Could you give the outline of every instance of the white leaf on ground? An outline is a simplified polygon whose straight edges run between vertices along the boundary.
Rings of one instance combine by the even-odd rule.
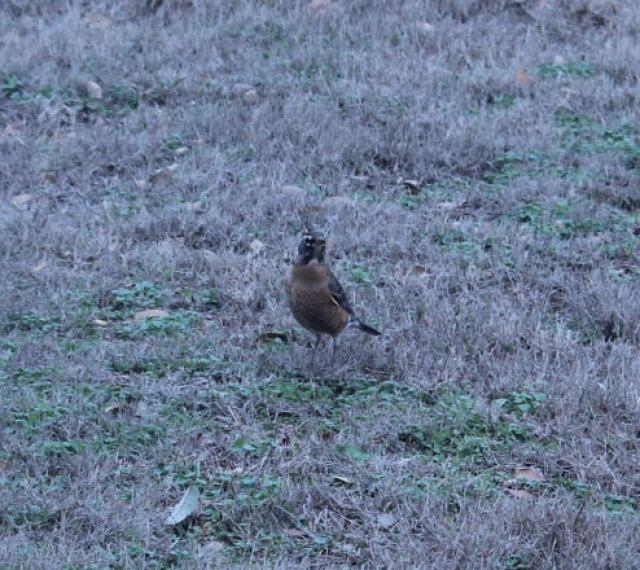
[[[532,466],[528,466],[514,469],[514,477],[517,479],[521,479],[533,481],[540,481],[544,480],[544,475],[541,470],[536,467]]]
[[[86,81],[85,86],[86,91],[88,96],[93,99],[102,99],[103,93],[101,86],[97,83],[93,81]]]
[[[251,255],[256,256],[260,255],[266,248],[266,245],[261,241],[257,239],[255,239],[250,243],[249,247],[251,254]]]
[[[199,491],[191,485],[184,494],[179,503],[175,506],[170,515],[165,521],[165,524],[171,526],[176,525],[182,522],[196,510],[199,500]]]
[[[377,525],[382,528],[390,528],[395,524],[396,520],[393,514],[389,513],[382,513],[377,515]]]
[[[47,265],[47,261],[44,259],[39,262],[33,267],[31,268],[31,272],[33,273],[37,273],[43,270]]]
[[[10,201],[14,206],[19,207],[25,205],[33,199],[32,195],[28,193],[24,193],[13,196]]]

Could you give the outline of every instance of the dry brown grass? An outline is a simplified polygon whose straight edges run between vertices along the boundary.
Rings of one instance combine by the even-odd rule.
[[[638,55],[640,16],[633,0],[364,2],[340,0],[315,13],[299,2],[25,2],[9,0],[0,23],[0,264],[3,291],[0,302],[0,568],[324,567],[545,568],[639,568],[640,346]],[[287,312],[281,285],[306,216],[329,233],[331,264],[368,320],[385,334],[379,339],[345,334],[340,364],[307,370],[308,340]],[[190,484],[202,493],[198,511],[177,528],[162,522]],[[515,467],[530,463],[543,471],[545,480],[512,482]],[[135,322],[136,311],[163,307],[168,317]],[[259,335],[284,332],[288,342]]]

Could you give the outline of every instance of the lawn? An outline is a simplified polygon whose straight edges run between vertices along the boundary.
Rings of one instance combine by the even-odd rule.
[[[0,569],[258,568],[640,569],[640,13],[634,0],[332,0],[147,0],[69,2],[6,0],[0,14]],[[380,338],[345,332],[334,365],[328,342],[309,367],[311,339],[289,314],[282,285],[307,222],[327,233],[329,262],[364,320],[384,332]]]

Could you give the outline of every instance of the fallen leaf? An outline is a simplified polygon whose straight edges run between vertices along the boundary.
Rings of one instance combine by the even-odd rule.
[[[14,206],[19,207],[25,205],[33,199],[32,195],[28,193],[24,193],[13,196],[10,201]]]
[[[108,322],[100,319],[96,319],[92,321],[92,322],[95,326],[104,327],[108,326]]]
[[[526,499],[531,498],[535,495],[533,495],[529,492],[527,490],[521,489],[506,489],[505,492],[509,495],[515,498],[522,499]]]
[[[108,28],[111,24],[111,19],[104,14],[96,13],[91,13],[85,18],[85,22],[90,29],[96,29],[103,30]]]
[[[420,184],[418,180],[405,180],[407,179],[403,180],[403,184],[407,190],[408,190],[411,195],[416,195],[420,193],[421,189],[421,188]]]
[[[261,241],[257,239],[254,239],[249,245],[249,249],[250,251],[253,256],[257,256],[261,254],[266,248],[266,245]]]
[[[416,26],[417,30],[423,33],[431,33],[435,31],[435,26],[429,22],[423,21],[424,22],[420,22],[416,23]]]
[[[273,331],[268,331],[259,334],[256,338],[256,344],[274,343],[275,342],[284,343],[288,343],[288,338],[287,334],[283,332]]]
[[[182,146],[175,149],[174,154],[177,156],[181,156],[185,154],[189,151],[189,148],[185,146]]]
[[[390,513],[382,513],[377,515],[376,521],[378,526],[382,528],[389,528],[393,526],[396,522],[394,515]]]
[[[163,309],[147,309],[135,313],[134,318],[135,321],[139,321],[144,320],[150,318],[160,318],[169,316],[169,312]]]
[[[545,479],[543,474],[541,470],[533,466],[528,466],[514,469],[514,477],[517,479],[522,479],[532,481],[542,481]]]
[[[530,80],[528,73],[525,68],[518,68],[516,72],[516,79],[517,83],[521,86],[525,86],[529,84]]]
[[[166,525],[174,526],[182,522],[196,510],[199,500],[199,491],[191,485],[184,494],[179,503],[175,506],[170,515],[165,521]]]
[[[102,99],[103,93],[101,86],[97,83],[93,81],[86,81],[84,85],[88,96],[93,99]]]
[[[134,183],[136,187],[140,189],[144,189],[147,185],[147,183],[145,180],[139,179],[134,179]]]
[[[332,479],[334,483],[342,485],[346,485],[349,486],[353,484],[353,480],[347,477],[339,475],[334,475]]]
[[[248,89],[242,96],[243,101],[248,104],[252,105],[258,102],[258,95],[256,90],[254,89]]]
[[[39,262],[33,267],[31,269],[31,273],[37,273],[43,270],[47,265],[47,261],[44,259]]]
[[[105,407],[103,411],[106,413],[114,413],[118,411],[122,408],[122,404],[120,403],[114,403]]]
[[[173,173],[177,168],[178,164],[173,164],[171,165],[157,170],[148,178],[151,183],[167,182],[173,177]]]

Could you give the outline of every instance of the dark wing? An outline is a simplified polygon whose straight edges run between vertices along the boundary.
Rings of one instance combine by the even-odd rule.
[[[330,270],[329,273],[329,288],[332,299],[350,315],[353,316],[354,312],[350,304],[346,294],[344,290],[335,276]]]

